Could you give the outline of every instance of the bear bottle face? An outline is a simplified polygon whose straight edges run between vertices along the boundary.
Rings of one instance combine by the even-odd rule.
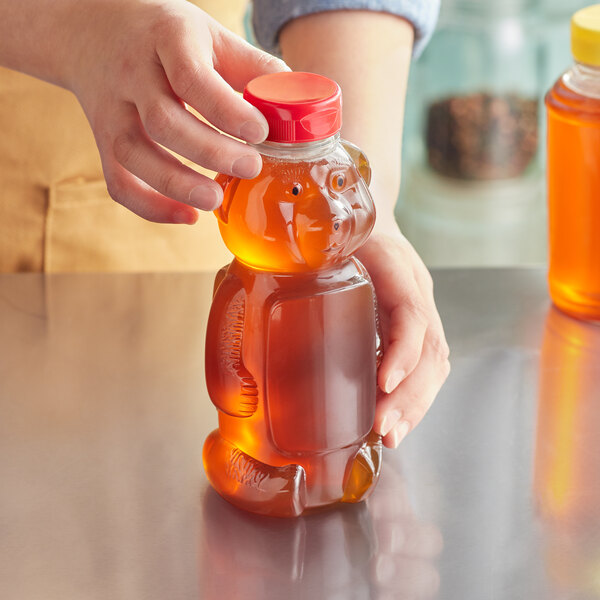
[[[264,155],[262,172],[253,180],[243,180],[219,175],[217,179],[224,189],[224,199],[222,207],[216,211],[222,236],[228,248],[242,262],[258,269],[276,272],[300,272],[321,269],[339,263],[358,249],[366,240],[373,226],[375,217],[374,206],[367,185],[354,161],[341,146],[337,145],[331,153],[317,159],[304,161],[288,161]]]

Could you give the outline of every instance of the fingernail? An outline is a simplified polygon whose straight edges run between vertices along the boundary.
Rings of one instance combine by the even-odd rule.
[[[406,375],[405,371],[401,370],[393,371],[388,377],[384,385],[384,392],[390,393],[398,386],[401,381],[403,381]]]
[[[279,70],[280,71],[288,71],[288,72],[292,71],[291,67],[281,59],[277,58],[274,58],[273,63]]]
[[[254,178],[259,174],[262,166],[260,157],[256,155],[245,155],[235,160],[232,165],[232,173],[238,177],[247,178]]]
[[[255,121],[245,121],[240,128],[240,132],[239,137],[250,143],[259,143],[265,140],[268,134],[268,128]]]
[[[221,194],[213,187],[201,186],[197,186],[191,190],[189,197],[189,203],[197,208],[204,210],[214,210],[221,204],[222,198]]]
[[[173,223],[178,224],[187,224],[191,225],[197,222],[197,214],[192,213],[186,210],[177,210],[173,215]]]
[[[405,421],[401,421],[393,429],[390,434],[391,438],[391,442],[394,448],[398,447],[398,446],[408,433],[410,428],[410,424]]]
[[[393,409],[385,415],[382,421],[380,429],[380,433],[383,437],[387,435],[400,419],[402,415],[400,411],[396,409]]]

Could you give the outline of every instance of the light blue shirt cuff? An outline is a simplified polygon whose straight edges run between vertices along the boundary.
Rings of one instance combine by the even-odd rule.
[[[279,32],[286,23],[298,17],[314,13],[335,10],[366,10],[390,13],[403,18],[412,23],[415,31],[415,41],[413,51],[413,56],[418,56],[422,51],[433,33],[438,17],[440,6],[440,0],[253,0],[253,14],[252,18],[255,37],[258,44],[268,51],[274,54],[279,54],[278,39]]]

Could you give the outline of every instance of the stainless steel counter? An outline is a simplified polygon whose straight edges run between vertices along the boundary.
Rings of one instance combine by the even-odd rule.
[[[584,599],[600,597],[600,328],[571,320],[550,308],[542,269],[498,270],[443,270],[434,272],[437,298],[452,350],[453,372],[423,424],[395,451],[386,451],[381,482],[369,502],[292,521],[253,517],[230,507],[208,488],[201,464],[201,445],[217,419],[204,387],[204,336],[213,275],[0,275],[0,595],[3,600],[125,600],[334,598],[347,599]]]

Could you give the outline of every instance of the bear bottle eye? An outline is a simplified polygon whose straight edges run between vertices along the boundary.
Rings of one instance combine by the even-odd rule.
[[[340,224],[341,223],[338,222],[334,223],[334,230],[339,230]]]
[[[302,191],[302,187],[300,184],[296,183],[295,183],[291,191],[294,196],[298,196]]]
[[[346,178],[344,174],[340,173],[335,173],[332,177],[331,182],[332,188],[336,191],[342,191],[346,183]]]

